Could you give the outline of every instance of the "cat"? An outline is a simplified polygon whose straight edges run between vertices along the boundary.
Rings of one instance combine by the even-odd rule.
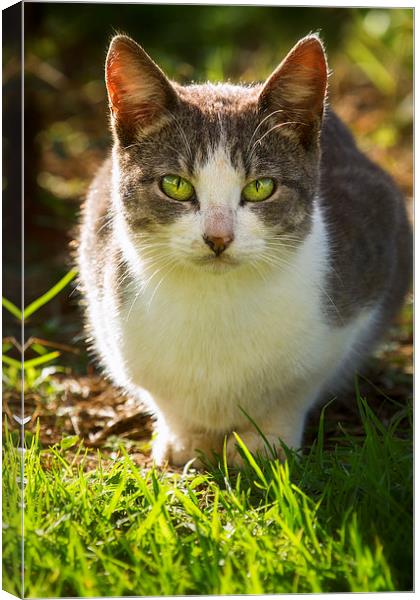
[[[210,457],[225,450],[229,465],[241,465],[241,456],[233,432],[237,433],[251,452],[269,452],[253,420],[279,457],[283,457],[282,443],[291,448],[300,447],[307,411],[329,390],[333,390],[357,368],[382,335],[403,302],[412,272],[412,237],[403,199],[390,177],[358,150],[352,136],[326,102],[328,71],[325,49],[317,34],[302,38],[264,83],[244,86],[227,83],[182,86],[170,80],[137,43],[123,34],[113,37],[106,57],[106,77],[113,142],[112,155],[104,163],[91,186],[83,212],[78,257],[81,284],[86,298],[87,325],[93,347],[108,376],[127,392],[141,398],[156,417],[156,432],[151,453],[156,464],[183,465],[203,453]]]

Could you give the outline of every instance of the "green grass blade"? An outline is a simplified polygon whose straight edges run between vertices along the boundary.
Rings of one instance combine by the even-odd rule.
[[[54,351],[47,354],[25,361],[23,365],[25,369],[33,367],[36,367],[48,362],[60,356],[60,352],[58,351]]]
[[[234,430],[233,434],[237,443],[242,450],[246,458],[253,469],[266,488],[268,487],[268,483],[262,471],[258,465],[254,458],[238,434]]]
[[[225,480],[229,485],[230,487],[229,478],[229,472],[227,462],[227,437],[225,434],[223,442],[223,453],[222,457],[223,461],[223,470],[225,478]]]
[[[72,269],[49,290],[47,292],[31,303],[24,309],[23,314],[23,318],[25,319],[34,314],[37,310],[48,302],[52,299],[61,291],[74,279],[77,274],[77,270]]]
[[[44,355],[47,354],[48,350],[42,345],[37,343],[35,343],[31,345],[31,349],[35,351],[36,353],[40,355]]]
[[[213,540],[219,540],[219,533],[221,525],[220,523],[220,519],[218,511],[219,499],[220,492],[219,488],[215,487],[215,493],[213,503],[213,507],[211,525],[211,532]]]
[[[244,415],[250,422],[254,427],[263,440],[268,451],[273,459],[277,458],[277,454],[275,448],[271,445],[269,441],[258,425],[248,413],[240,406],[239,407],[239,408]]]
[[[167,496],[163,495],[158,498],[150,511],[147,516],[136,531],[136,540],[139,541],[154,524],[158,519],[161,513],[164,504]]]
[[[22,317],[22,311],[13,303],[4,297],[2,297],[2,303],[3,307],[7,310],[14,316],[21,321]]]
[[[3,354],[2,357],[2,361],[6,364],[10,366],[16,367],[20,369],[22,365],[20,364],[22,363],[15,359],[14,359]]]
[[[198,518],[199,522],[204,523],[208,526],[210,524],[209,520],[202,510],[201,511],[198,505],[196,505],[194,501],[177,488],[174,488],[173,492],[175,497],[179,500],[184,507],[187,513],[192,516]]]
[[[121,475],[121,480],[104,512],[104,518],[109,519],[116,508],[123,492],[126,484],[127,474],[125,470]]]

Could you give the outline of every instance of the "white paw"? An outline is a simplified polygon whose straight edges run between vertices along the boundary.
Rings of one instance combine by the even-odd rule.
[[[203,466],[200,457],[202,453],[212,459],[214,452],[221,452],[222,441],[219,437],[206,433],[191,433],[184,436],[176,436],[172,433],[158,431],[157,436],[152,445],[152,456],[155,463],[159,466],[169,463],[175,466],[182,466],[194,459],[193,467],[199,468]]]

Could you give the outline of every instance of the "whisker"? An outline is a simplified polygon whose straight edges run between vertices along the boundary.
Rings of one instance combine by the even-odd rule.
[[[193,153],[190,144],[183,128],[179,120],[175,116],[174,119],[174,123],[183,140],[188,156],[189,160],[193,163]],[[177,150],[177,155],[179,151],[180,150]]]
[[[139,288],[134,298],[126,317],[126,321],[128,321],[132,311],[140,295],[144,294],[146,290],[150,285],[151,281],[160,273],[161,273],[163,269],[170,265],[176,266],[177,262],[175,258],[170,258],[169,260],[157,267],[153,273],[145,280],[141,280]]]
[[[249,264],[257,273],[266,283],[268,281],[262,270],[258,268],[260,266],[258,262],[256,261],[251,261]]]
[[[297,250],[300,248],[300,244],[280,243],[265,242],[265,246],[271,249],[281,248]]]
[[[254,130],[247,147],[247,152],[257,132],[262,125],[271,117],[275,114],[282,112],[286,112],[285,111],[284,109],[280,109],[273,111],[261,120]]]
[[[254,143],[249,154],[249,158],[250,157],[252,156],[257,144],[261,144],[262,140],[270,133],[275,130],[283,127],[288,125],[295,124],[307,125],[309,124],[303,122],[297,121],[286,121],[286,122],[275,125],[266,132],[257,140]]]
[[[174,269],[177,265],[177,261],[173,261],[172,265],[168,272],[163,275],[163,276],[158,283],[153,291],[152,295],[148,303],[147,302],[147,306],[149,309],[156,294],[156,293],[163,282]]]

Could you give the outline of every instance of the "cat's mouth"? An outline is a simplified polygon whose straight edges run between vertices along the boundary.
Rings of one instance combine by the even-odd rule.
[[[195,257],[193,260],[196,266],[203,268],[212,272],[223,272],[239,266],[241,264],[239,260],[235,258],[228,254],[222,254],[218,256],[214,255],[208,255],[199,257]]]

